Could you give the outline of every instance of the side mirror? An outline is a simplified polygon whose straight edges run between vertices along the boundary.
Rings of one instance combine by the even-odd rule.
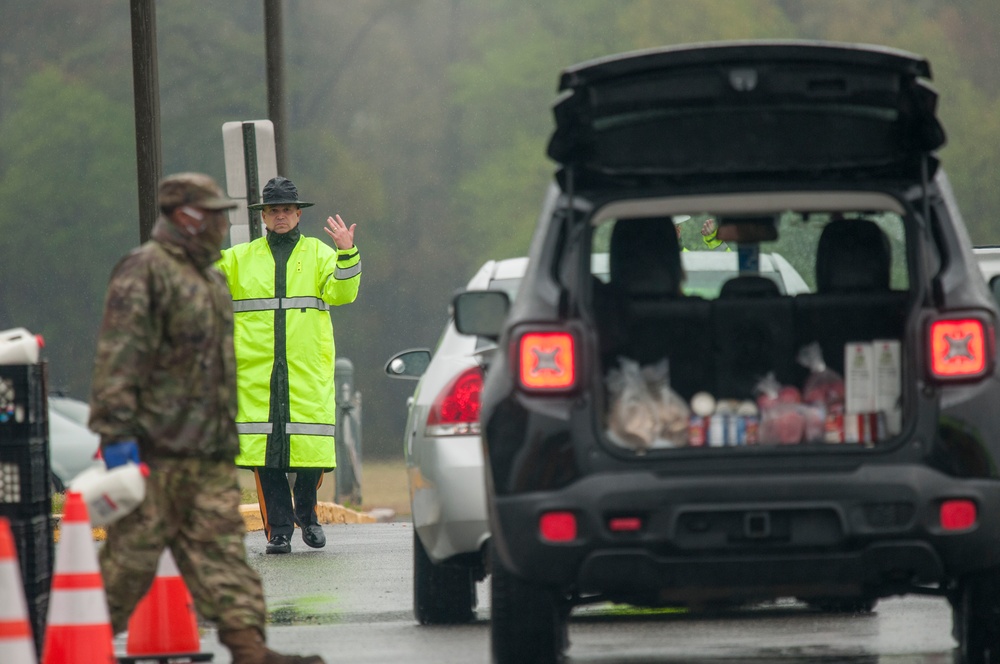
[[[386,364],[384,370],[389,377],[394,378],[415,380],[420,378],[426,370],[431,360],[431,352],[426,349],[411,349],[395,354]]]
[[[510,305],[509,297],[505,292],[492,290],[468,291],[460,293],[453,298],[452,307],[456,329],[463,334],[480,336],[494,340],[498,339]]]

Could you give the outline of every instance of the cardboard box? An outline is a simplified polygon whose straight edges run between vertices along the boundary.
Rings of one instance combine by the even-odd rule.
[[[875,370],[874,347],[870,342],[851,342],[845,345],[844,367],[845,371],[845,412],[849,414],[859,414],[872,412],[876,410],[875,395]]]
[[[875,384],[874,388],[875,408],[877,412],[884,413],[887,431],[891,436],[899,433],[901,429],[901,362],[900,357],[901,345],[899,340],[889,339],[880,339],[872,342],[875,368],[874,375]]]

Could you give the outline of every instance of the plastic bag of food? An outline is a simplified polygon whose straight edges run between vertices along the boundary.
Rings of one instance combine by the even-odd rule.
[[[759,445],[776,444],[782,445],[797,444],[802,441],[805,433],[805,416],[800,404],[779,402],[763,412],[761,416],[759,434]]]
[[[690,419],[690,411],[686,402],[670,387],[669,374],[669,363],[666,358],[653,365],[648,365],[642,368],[642,373],[654,403],[658,424],[654,445],[658,447],[675,447],[687,445],[688,439],[688,427]]]
[[[803,438],[805,442],[813,443],[824,442],[826,425],[827,408],[824,404],[818,403],[802,403],[800,407],[804,417]]]
[[[760,411],[759,436],[759,445],[796,444],[802,441],[805,435],[806,416],[802,407],[800,391],[793,386],[781,385],[772,372],[757,384],[754,391]]]
[[[827,367],[823,358],[821,348],[816,341],[801,348],[797,356],[797,361],[809,370],[809,374],[803,386],[803,402],[809,404],[822,404],[828,412],[843,412],[845,397],[845,386],[843,377],[835,371]]]
[[[608,434],[616,444],[638,450],[649,449],[661,428],[658,409],[645,378],[638,363],[627,358],[619,358],[619,368],[610,369],[606,378],[610,399],[610,405],[608,421]]]
[[[755,385],[753,392],[759,409],[762,416],[764,410],[773,405],[777,402],[782,385],[777,379],[773,372],[769,373]]]

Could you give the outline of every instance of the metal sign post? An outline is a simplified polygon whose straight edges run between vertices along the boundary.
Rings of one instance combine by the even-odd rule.
[[[224,123],[222,128],[226,169],[226,183],[228,196],[240,201],[239,206],[229,212],[230,224],[230,244],[234,245],[262,237],[259,214],[247,207],[259,202],[262,183],[266,182],[277,175],[274,129],[271,120],[252,121],[237,121]]]

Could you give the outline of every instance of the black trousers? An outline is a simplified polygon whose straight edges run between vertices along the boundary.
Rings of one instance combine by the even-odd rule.
[[[258,493],[258,502],[266,536],[269,540],[276,535],[292,536],[296,524],[301,526],[318,524],[316,509],[317,501],[317,491],[323,480],[323,469],[296,469],[294,487],[290,490],[286,471],[261,467],[254,468]]]

